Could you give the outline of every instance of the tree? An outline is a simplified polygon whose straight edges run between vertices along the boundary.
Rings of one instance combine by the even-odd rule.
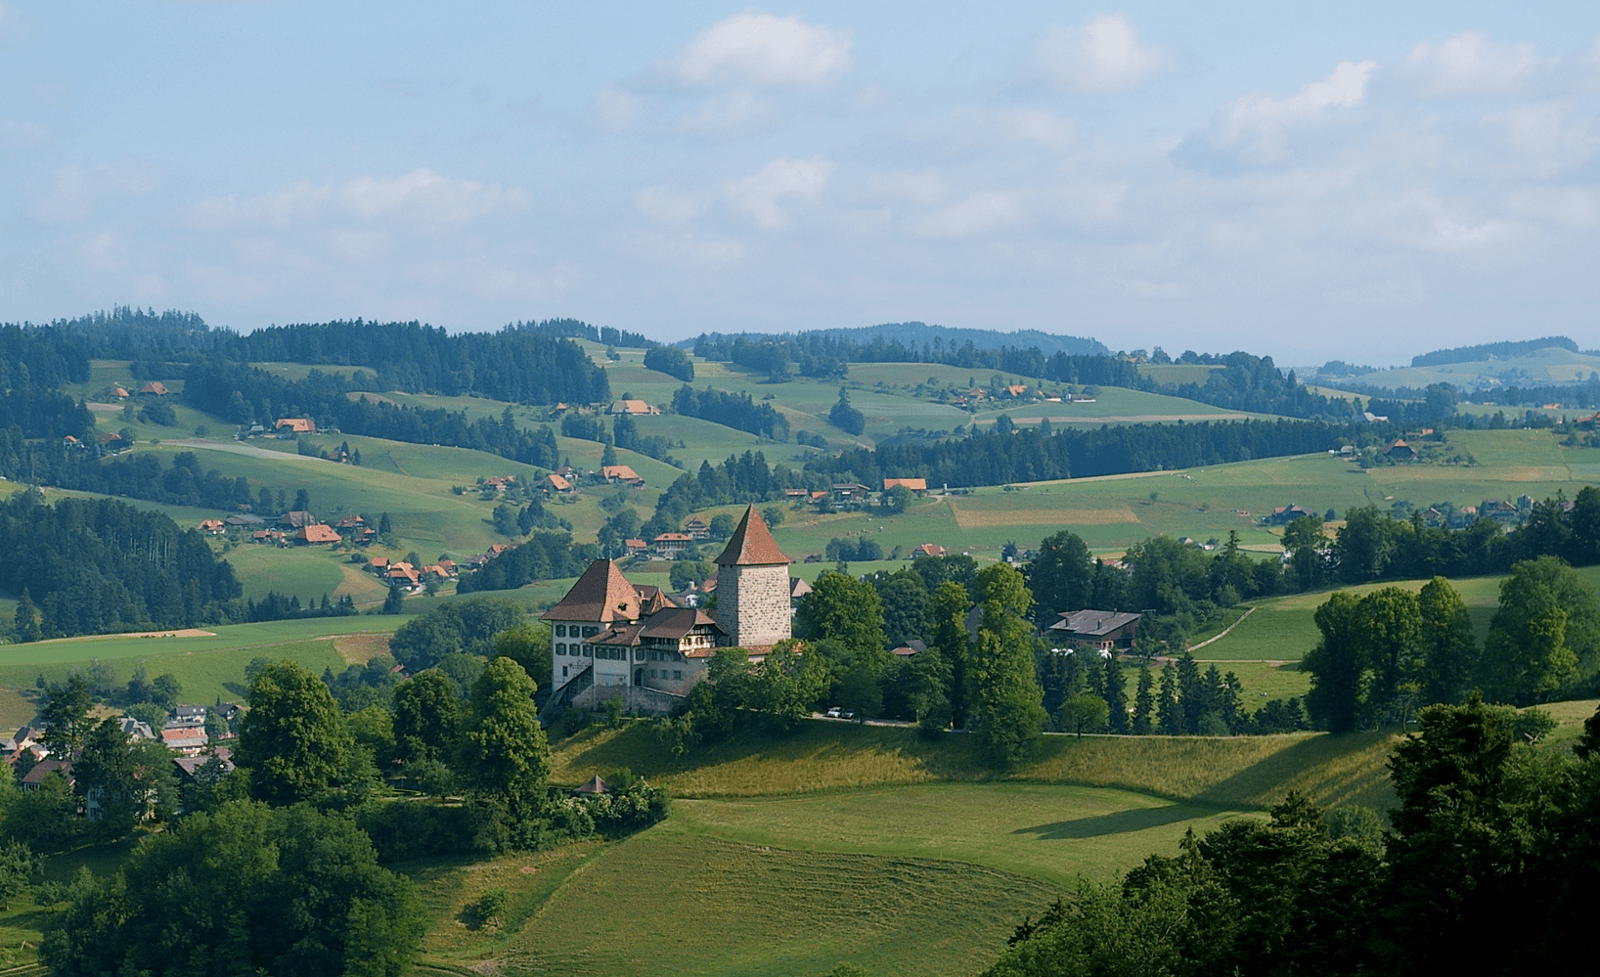
[[[1088,607],[1095,570],[1088,547],[1082,539],[1068,530],[1062,530],[1042,541],[1037,555],[1026,565],[1025,574],[1028,587],[1032,594],[1038,625],[1043,627],[1055,621],[1059,612],[1082,610]]]
[[[1089,692],[1082,692],[1068,698],[1062,703],[1060,720],[1062,728],[1069,732],[1075,732],[1080,739],[1085,730],[1095,731],[1106,727],[1109,714],[1106,698]]]
[[[1131,721],[1131,732],[1135,735],[1149,735],[1152,731],[1152,711],[1154,706],[1153,681],[1151,669],[1142,664],[1138,666],[1139,673],[1136,686],[1135,704]]]
[[[73,766],[74,790],[96,811],[95,820],[105,837],[114,839],[127,835],[148,812],[164,816],[176,809],[177,789],[169,751],[154,741],[131,741],[116,718],[107,718],[91,729]]]
[[[839,642],[851,651],[857,653],[883,651],[887,644],[881,600],[873,587],[846,574],[830,571],[817,578],[812,592],[802,599],[795,613],[796,635],[810,641],[831,639]]]
[[[0,845],[0,912],[9,910],[11,900],[28,892],[31,887],[33,878],[42,870],[44,860],[23,841],[13,838]]]
[[[1108,709],[1108,725],[1111,732],[1120,734],[1128,732],[1128,718],[1126,692],[1126,681],[1119,658],[1114,653],[1105,660],[1104,666],[1103,697]]]
[[[14,622],[17,643],[27,643],[39,640],[41,636],[37,610],[32,603],[28,589],[24,587],[14,614]]]
[[[521,666],[507,657],[493,658],[473,686],[457,751],[456,773],[479,795],[504,805],[514,819],[522,820],[540,813],[549,765],[549,752],[534,699],[537,687]]]
[[[393,729],[398,757],[408,764],[426,761],[442,761],[449,757],[458,734],[462,715],[462,702],[455,682],[437,670],[429,669],[394,689]]]
[[[551,637],[549,624],[526,622],[495,634],[492,640],[492,657],[507,657],[517,662],[539,688],[548,688],[552,682]]]
[[[863,433],[865,426],[865,418],[862,412],[852,406],[849,401],[846,388],[841,387],[839,393],[839,399],[831,409],[829,415],[830,422],[839,429],[853,435],[859,435]]]
[[[404,608],[404,594],[400,586],[396,583],[391,582],[382,606],[382,613],[391,615],[402,613]]]
[[[957,730],[967,728],[975,698],[971,653],[965,620],[971,605],[967,589],[958,582],[945,581],[936,585],[929,600],[928,613],[930,632],[929,648],[938,652],[948,675],[947,694],[950,710],[950,721]]]
[[[896,485],[882,493],[881,504],[885,511],[891,514],[898,514],[903,512],[914,502],[914,495],[912,491],[903,485]]]
[[[1334,733],[1348,732],[1359,728],[1364,721],[1364,709],[1371,684],[1370,668],[1362,635],[1358,601],[1351,595],[1341,591],[1333,594],[1315,613],[1314,619],[1322,635],[1318,643],[1303,659],[1302,668],[1311,673],[1311,687],[1306,697],[1306,707],[1313,721]]]
[[[1183,731],[1183,716],[1178,698],[1177,666],[1170,658],[1163,666],[1160,678],[1159,695],[1157,701],[1157,715],[1160,732],[1164,735],[1180,735]]]
[[[370,839],[350,820],[304,807],[273,809],[260,803],[238,802],[188,817],[178,827],[152,836],[132,854],[111,879],[83,887],[61,914],[62,925],[51,930],[41,948],[41,959],[54,973],[69,977],[119,973],[161,975],[234,972],[297,977],[332,974],[399,975],[410,969],[425,930],[421,908],[408,880],[379,867]]]
[[[1510,575],[1501,583],[1499,606],[1492,620],[1479,663],[1478,680],[1487,698],[1524,706],[1545,699],[1580,675],[1593,675],[1600,657],[1600,606],[1593,591],[1571,567],[1552,555],[1513,564]]]
[[[301,801],[329,802],[347,777],[355,744],[332,693],[320,679],[292,661],[286,660],[263,667],[256,675],[249,692],[250,708],[241,720],[234,761],[248,772],[251,795],[256,799],[283,806]]]
[[[1042,691],[1036,676],[1030,630],[1026,617],[1032,602],[1021,573],[1007,564],[997,563],[984,567],[977,575],[978,590],[983,611],[973,656],[976,697],[975,716],[980,747],[994,764],[1005,768],[1022,762],[1033,754],[1047,718],[1042,703]]]
[[[81,745],[86,734],[94,725],[90,717],[93,701],[87,679],[81,673],[73,672],[62,685],[53,683],[46,688],[46,700],[40,711],[41,724],[44,728],[42,738],[55,756],[70,756]]]
[[[1457,704],[1464,700],[1468,684],[1476,665],[1476,649],[1471,618],[1461,597],[1445,578],[1436,576],[1421,588],[1418,598],[1421,634],[1420,639],[1424,657],[1422,699],[1424,704],[1438,703]]]
[[[1385,587],[1363,596],[1358,604],[1359,628],[1373,672],[1373,685],[1368,694],[1373,708],[1386,708],[1388,719],[1405,722],[1420,686],[1422,668],[1421,621],[1417,596],[1408,591],[1397,587]]]

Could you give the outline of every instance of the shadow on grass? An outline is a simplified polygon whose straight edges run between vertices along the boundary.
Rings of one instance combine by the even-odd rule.
[[[1193,819],[1197,813],[1187,806],[1174,804],[1159,807],[1128,810],[1092,817],[1014,829],[1013,835],[1031,835],[1040,840],[1086,839],[1156,828]]]
[[[1265,806],[1277,803],[1291,786],[1299,790],[1327,809],[1350,803],[1362,804],[1383,811],[1394,802],[1385,760],[1392,747],[1395,734],[1394,729],[1337,735],[1325,734],[1307,737],[1222,780],[1193,798],[1196,802],[1223,805],[1255,804]],[[1382,753],[1368,760],[1362,756],[1376,750]]]

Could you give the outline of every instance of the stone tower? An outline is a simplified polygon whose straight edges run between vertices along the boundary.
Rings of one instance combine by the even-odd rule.
[[[729,646],[751,649],[768,647],[792,636],[789,573],[790,558],[781,552],[764,521],[752,505],[748,509],[724,551],[715,561],[719,568],[717,583],[717,623]]]

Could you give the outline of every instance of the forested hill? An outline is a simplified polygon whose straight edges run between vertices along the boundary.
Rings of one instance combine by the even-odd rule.
[[[1574,352],[1579,352],[1578,344],[1568,337],[1554,336],[1524,341],[1508,341],[1460,347],[1421,354],[1413,357],[1411,367],[1417,367],[1485,361],[1491,359],[1505,359],[1527,355],[1544,349],[1559,348]]]
[[[240,597],[241,589],[230,564],[218,558],[196,530],[184,530],[164,514],[140,510],[119,501],[65,499],[48,506],[35,492],[22,492],[0,502],[0,548],[8,557],[0,566],[0,589],[15,594],[27,593],[37,598],[39,637],[183,627],[226,619],[228,603]]]
[[[596,327],[571,319],[512,324],[497,332],[454,334],[416,322],[370,323],[362,319],[271,327],[245,335],[211,327],[195,314],[121,308],[43,325],[11,324],[0,328],[0,389],[26,385],[49,387],[88,380],[90,357],[133,360],[133,374],[151,380],[184,376],[185,365],[194,361],[278,362],[367,367],[376,373],[371,389],[452,395],[471,393],[516,403],[599,402],[611,399],[606,375],[569,336],[626,345],[648,345],[644,336]]]
[[[881,344],[915,350],[923,348],[956,350],[967,344],[979,349],[1037,348],[1047,356],[1058,351],[1072,355],[1110,355],[1111,350],[1095,338],[1053,334],[1031,329],[1006,332],[995,330],[952,327],[911,321],[859,327],[847,327],[807,330],[797,334],[785,334],[784,338],[797,339],[803,336],[821,336],[868,348]]]

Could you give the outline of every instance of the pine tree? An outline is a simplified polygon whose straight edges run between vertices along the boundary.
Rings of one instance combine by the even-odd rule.
[[[1134,735],[1149,735],[1152,731],[1152,711],[1154,704],[1152,670],[1141,664],[1137,681],[1135,701],[1131,730]]]
[[[1128,732],[1128,717],[1125,679],[1119,658],[1114,652],[1104,663],[1103,695],[1108,709],[1108,724],[1112,733],[1122,734]]]
[[[39,640],[41,635],[37,612],[32,602],[28,589],[24,588],[14,615],[16,639],[20,643],[27,643]]]
[[[1178,695],[1177,670],[1176,666],[1170,659],[1164,666],[1161,673],[1157,706],[1158,724],[1163,735],[1180,735],[1183,731],[1183,724]]]

